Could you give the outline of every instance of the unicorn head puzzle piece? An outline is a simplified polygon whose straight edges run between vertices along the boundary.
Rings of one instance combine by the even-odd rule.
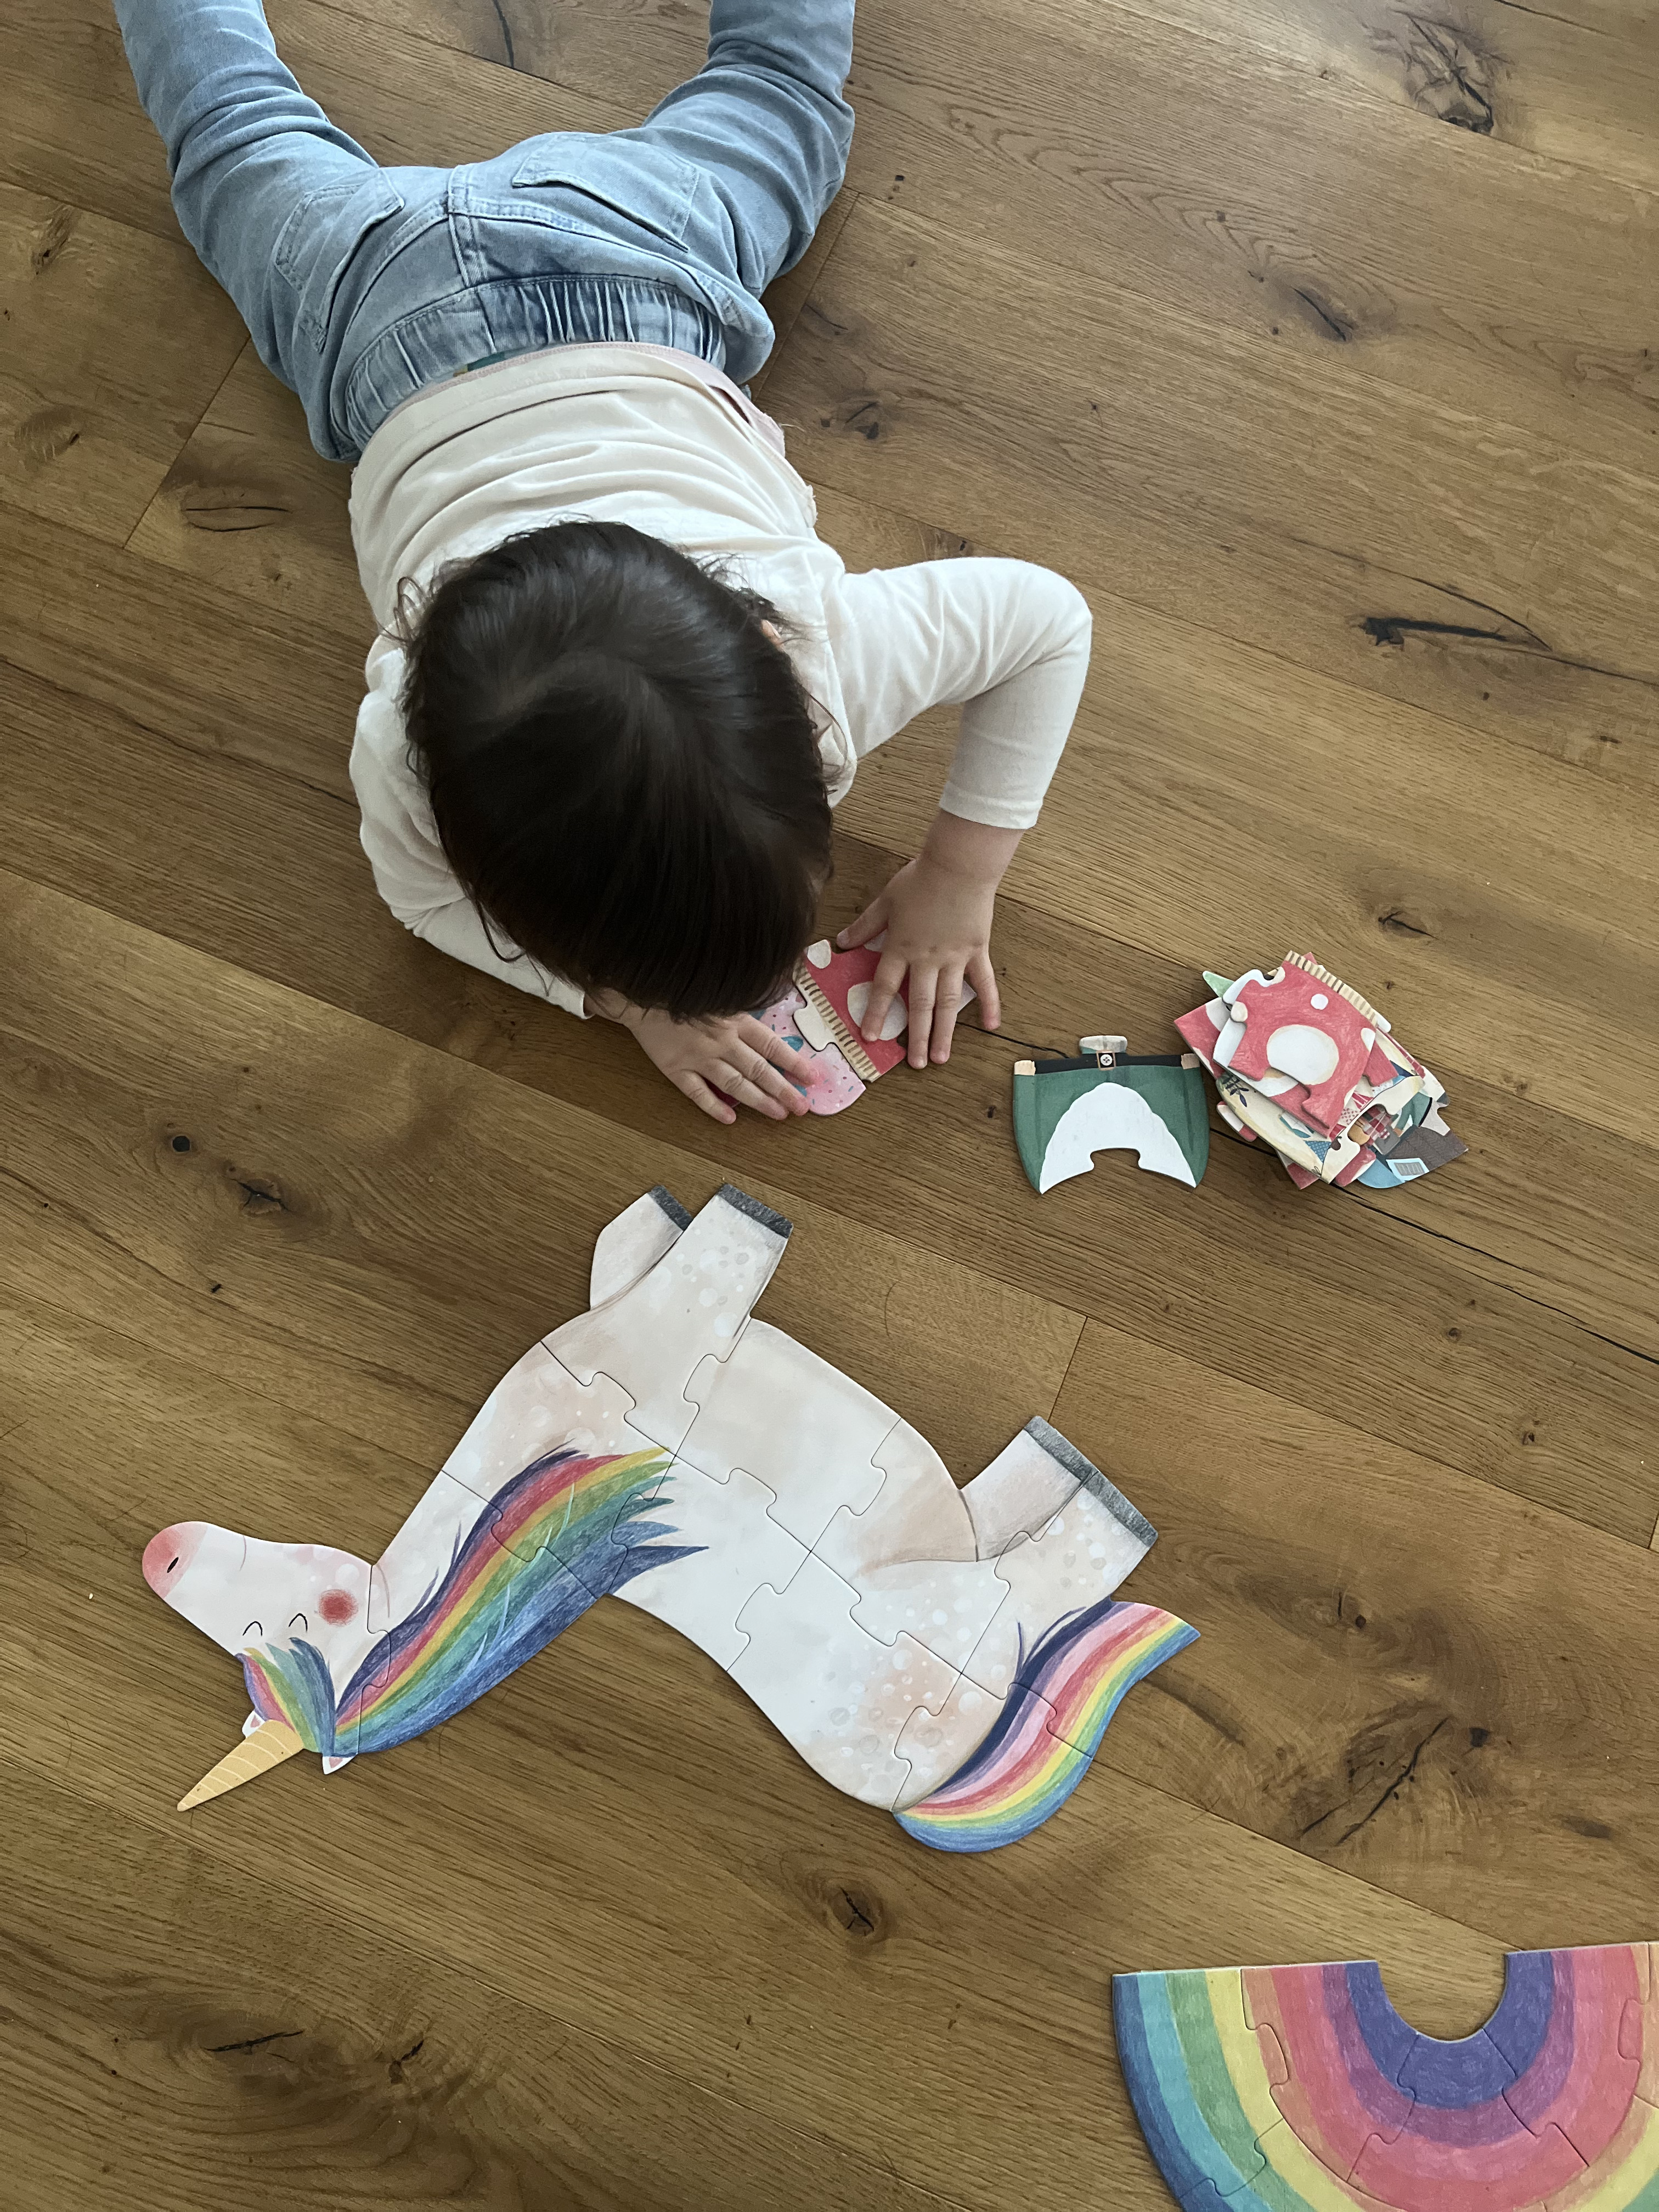
[[[246,1738],[182,1801],[198,1804],[306,1747],[330,1770],[408,1740],[458,1712],[541,1650],[606,1595],[654,1614],[715,1658],[822,1777],[944,1849],[986,1850],[1029,1832],[1075,1788],[1124,1692],[1195,1635],[1172,1615],[1114,1595],[1156,1534],[1099,1471],[1040,1420],[961,1491],[927,1440],[866,1390],[750,1311],[785,1251],[789,1222],[728,1185],[693,1218],[661,1189],[638,1199],[601,1232],[592,1262],[590,1307],[532,1347],[504,1376],[376,1564],[321,1545],[275,1543],[194,1522],[165,1528],[144,1550],[143,1573],[160,1596],[241,1662],[252,1705]]]
[[[1636,2212],[1659,2201],[1659,1986],[1651,1946],[1642,1943],[1509,1954],[1502,1999],[1484,2027],[1462,2040],[1443,2042],[1414,2031],[1393,2008],[1372,1961],[1117,1976],[1113,2001],[1119,2056],[1138,2120],[1171,2192],[1189,2212],[1212,2212],[1223,2201],[1236,2212]]]
[[[1092,1170],[1095,1152],[1110,1148],[1133,1149],[1141,1168],[1195,1187],[1207,1165],[1209,1135],[1207,1106],[1197,1054],[1129,1055],[1122,1037],[1084,1038],[1076,1059],[1016,1061],[1013,1074],[1013,1120],[1017,1148],[1029,1180],[1039,1193]]]

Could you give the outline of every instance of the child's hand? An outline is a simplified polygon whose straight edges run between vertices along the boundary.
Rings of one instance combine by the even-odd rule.
[[[1000,1000],[988,950],[996,890],[1023,833],[973,823],[941,812],[932,824],[921,854],[908,863],[837,940],[843,948],[862,945],[885,928],[888,933],[871,990],[862,1030],[866,1038],[878,1036],[890,1006],[908,973],[908,1057],[913,1067],[947,1060],[965,978],[979,995],[984,1028],[994,1030],[1000,1024]]]
[[[805,1081],[809,1071],[801,1057],[751,1014],[683,1023],[661,1012],[636,1008],[607,994],[588,998],[589,1008],[629,1027],[650,1060],[708,1115],[726,1125],[736,1121],[734,1108],[716,1091],[769,1118],[782,1120],[809,1111],[805,1098],[791,1085],[790,1076]]]

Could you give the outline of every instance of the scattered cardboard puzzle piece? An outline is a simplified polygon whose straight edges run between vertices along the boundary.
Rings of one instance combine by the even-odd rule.
[[[1193,1187],[1202,1178],[1208,1159],[1209,1131],[1206,1101],[1196,1054],[1134,1056],[1102,1051],[1071,1060],[1016,1061],[1013,1072],[1012,1114],[1017,1149],[1029,1180],[1039,1194],[1093,1169],[1095,1152],[1109,1149],[1133,1149],[1139,1167]]]
[[[1243,1136],[1265,1139],[1278,1152],[1292,1182],[1304,1189],[1321,1182],[1345,1188],[1357,1181],[1378,1190],[1401,1188],[1464,1152],[1438,1111],[1445,1088],[1391,1033],[1389,1021],[1346,983],[1304,954],[1289,952],[1275,971],[1251,970],[1235,980],[1204,971],[1212,998],[1176,1019],[1176,1027],[1217,1083],[1223,1121]]]

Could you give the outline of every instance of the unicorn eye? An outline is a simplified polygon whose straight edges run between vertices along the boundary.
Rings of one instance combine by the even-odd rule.
[[[242,1632],[245,1638],[258,1633],[263,1637],[263,1623],[256,1620],[246,1624]]]
[[[308,1624],[307,1618],[304,1612],[299,1612],[293,1616],[289,1624],[290,1630],[297,1624],[308,1631]]]

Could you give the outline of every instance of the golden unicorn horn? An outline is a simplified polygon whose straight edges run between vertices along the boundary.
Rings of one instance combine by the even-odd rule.
[[[177,1809],[182,1813],[235,1788],[283,1762],[305,1747],[301,1737],[283,1722],[270,1718],[245,1737],[179,1800]]]

